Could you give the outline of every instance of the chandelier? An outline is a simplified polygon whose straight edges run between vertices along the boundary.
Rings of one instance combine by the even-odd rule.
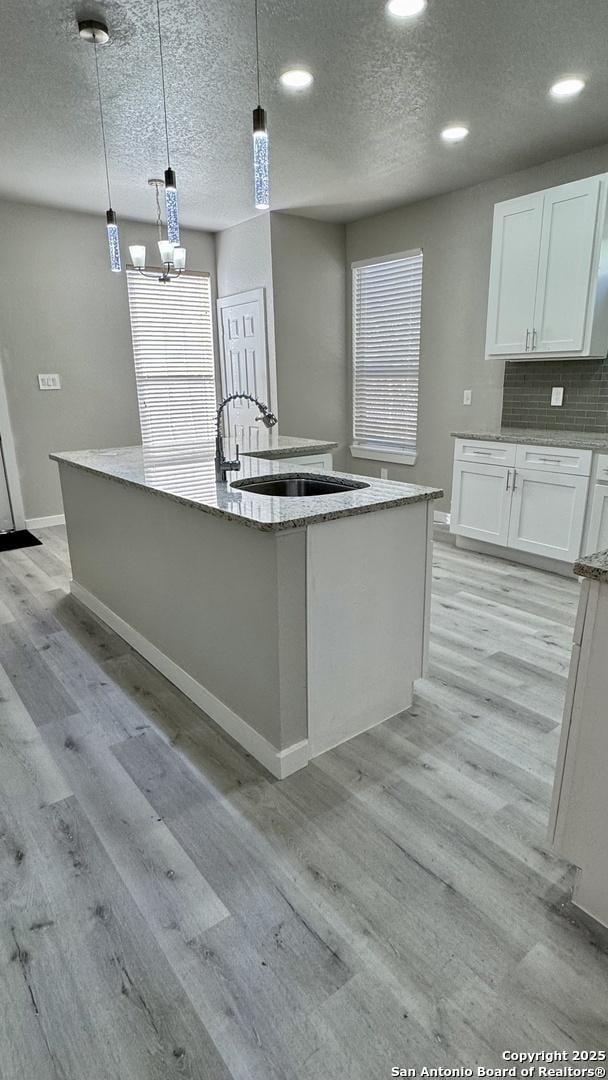
[[[185,271],[186,257],[186,248],[176,245],[170,238],[169,221],[167,217],[167,238],[163,238],[163,233],[160,191],[166,189],[164,180],[152,178],[148,180],[148,185],[155,189],[156,208],[157,214],[156,222],[158,231],[158,246],[162,268],[161,270],[146,270],[146,245],[133,245],[128,248],[133,266],[143,277],[156,278],[159,282],[167,283],[180,276]]]

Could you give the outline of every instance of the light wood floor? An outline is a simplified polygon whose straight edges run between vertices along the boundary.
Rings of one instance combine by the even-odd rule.
[[[44,530],[44,546],[0,556],[0,809],[1,813],[0,1074],[7,1080],[229,1080],[373,1080],[390,1076],[391,1066],[500,1064],[503,1049],[606,1048],[608,959],[600,941],[574,919],[568,903],[573,871],[545,850],[546,824],[578,584],[437,544],[435,557],[432,664],[411,711],[329,753],[283,783],[274,781],[125,644],[66,596],[67,553],[64,529]]]

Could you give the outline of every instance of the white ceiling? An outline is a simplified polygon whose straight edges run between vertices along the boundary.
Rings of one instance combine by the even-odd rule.
[[[465,186],[608,140],[607,0],[430,0],[422,17],[398,23],[385,17],[384,0],[259,0],[263,99],[270,120],[272,207],[334,220],[351,220],[394,205]],[[147,219],[153,216],[147,177],[161,174],[165,165],[154,0],[110,0],[79,7],[66,0],[0,0],[0,196],[89,211],[106,209],[92,50],[77,38],[76,17],[104,16],[112,31],[112,42],[98,51],[105,94],[114,207],[121,216]],[[161,0],[173,159],[185,225],[217,230],[252,216],[250,134],[255,95],[252,0]],[[300,95],[288,94],[277,85],[279,70],[295,63],[307,64],[316,76],[312,90]],[[577,101],[559,105],[546,95],[553,80],[569,73],[583,74],[589,85]],[[449,147],[439,141],[438,131],[451,121],[465,121],[472,132],[464,144]]]

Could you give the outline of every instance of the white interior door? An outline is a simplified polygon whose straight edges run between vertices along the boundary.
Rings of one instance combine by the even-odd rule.
[[[587,493],[589,481],[588,477],[561,474],[517,468],[514,483],[508,543],[513,548],[569,562],[573,562],[580,554]]]
[[[536,305],[534,321],[534,351],[542,353],[580,351],[584,344],[600,187],[600,180],[596,177],[561,186],[546,192],[545,197]]]
[[[608,484],[596,484],[594,487],[589,532],[585,554],[591,554],[601,551],[608,550]]]
[[[241,392],[250,394],[262,402],[273,407],[271,400],[265,317],[264,290],[259,289],[218,300],[218,309],[221,343],[221,387],[222,397]],[[239,435],[240,429],[249,429],[249,441],[259,432],[261,424],[256,420],[260,411],[248,401],[237,401],[226,409],[225,433]]]
[[[490,355],[512,355],[525,354],[531,346],[543,215],[543,192],[499,204],[495,207],[494,218],[488,306],[486,353]]]
[[[505,467],[456,461],[454,465],[450,528],[453,533],[503,546],[507,543],[511,494],[510,481],[514,470]]]

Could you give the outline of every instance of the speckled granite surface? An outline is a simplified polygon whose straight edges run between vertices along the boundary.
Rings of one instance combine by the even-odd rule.
[[[209,446],[175,451],[171,454],[151,451],[140,446],[114,449],[52,453],[50,457],[62,465],[73,467],[164,497],[213,515],[266,531],[280,531],[359,514],[397,507],[442,497],[441,489],[380,480],[366,476],[353,477],[349,474],[331,473],[332,479],[356,479],[367,486],[355,490],[305,498],[280,498],[255,494],[232,487],[231,482],[253,477],[294,476],[294,464],[243,455],[241,470],[230,475],[228,483],[215,481],[214,447]],[[226,455],[231,456],[233,448],[228,440],[225,445]],[[288,440],[288,446],[282,452],[292,454],[293,441]],[[301,472],[317,474],[314,468],[303,466]],[[307,443],[306,452],[312,449],[308,440],[296,440],[299,445]]]
[[[260,429],[253,432],[241,429],[241,433],[234,439],[225,439],[224,444],[226,456],[231,456],[238,440],[240,454],[248,456],[270,459],[288,456],[292,457],[331,452],[339,443],[291,436],[279,435],[275,429],[267,429],[260,425]]]
[[[573,431],[550,431],[542,429],[526,429],[505,428],[497,430],[483,432],[473,431],[465,431],[451,432],[452,437],[471,440],[480,440],[550,446],[577,449],[587,449],[608,452],[608,434],[595,434]]]
[[[574,564],[574,575],[591,578],[605,582],[608,582],[608,551],[604,551],[589,556],[585,556]]]

